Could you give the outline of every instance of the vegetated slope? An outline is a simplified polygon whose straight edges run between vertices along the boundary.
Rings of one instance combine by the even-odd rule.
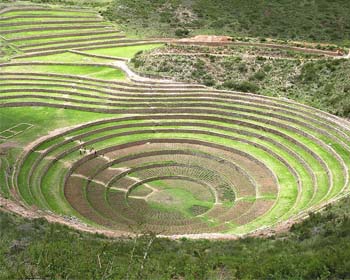
[[[0,211],[0,279],[44,278],[53,279],[128,279],[170,279],[345,279],[350,278],[350,199],[344,199],[321,213],[313,215],[302,223],[294,226],[290,233],[265,239],[250,238],[234,241],[193,241],[184,239],[177,241],[157,238],[153,241],[153,236],[147,236],[135,240],[114,240],[74,231],[58,224],[49,224],[41,219],[30,221]]]
[[[135,32],[168,36],[178,35],[183,36],[189,32],[192,34],[207,33],[219,35],[221,34],[237,36],[269,37],[298,40],[336,42],[342,44],[347,44],[350,33],[350,20],[348,16],[350,12],[350,3],[345,0],[337,0],[333,1],[321,0],[316,1],[270,0],[257,1],[223,0],[214,1],[206,0],[192,0],[188,1],[180,0],[167,1],[161,0],[146,0],[142,1],[128,0],[115,0],[105,13],[108,18],[125,25],[127,29]]]
[[[347,80],[350,72],[350,59],[333,59],[297,52],[266,48],[229,46],[225,47],[176,46],[167,46],[167,47],[149,52],[139,53],[132,61],[132,65],[137,71],[173,77],[179,81],[196,82],[223,89],[253,92],[267,96],[286,97],[298,101],[343,117],[350,117],[350,110],[349,87]]]

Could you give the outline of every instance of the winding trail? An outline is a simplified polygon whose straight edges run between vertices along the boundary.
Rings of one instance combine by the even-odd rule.
[[[125,61],[117,61],[113,63],[113,66],[117,67],[124,71],[127,75],[130,80],[135,82],[144,83],[149,83],[172,84],[181,84],[172,80],[164,79],[159,79],[144,77],[132,71],[127,64],[127,62]]]

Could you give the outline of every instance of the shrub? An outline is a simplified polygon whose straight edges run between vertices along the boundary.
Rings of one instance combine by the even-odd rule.
[[[316,81],[318,77],[317,72],[318,72],[316,68],[315,70],[315,65],[312,63],[306,63],[302,68],[300,76],[300,79],[304,82],[309,82]]]
[[[247,64],[242,63],[238,65],[238,68],[239,72],[244,73],[246,73],[248,69],[246,65]]]
[[[144,61],[141,60],[136,57],[132,58],[130,61],[134,66],[136,68],[138,68],[144,65]]]
[[[212,76],[208,75],[206,75],[203,80],[204,85],[212,87],[213,86],[215,86],[215,81]]]
[[[267,64],[265,66],[264,64],[263,70],[266,72],[268,72],[272,70],[272,66]]]
[[[188,36],[190,32],[189,31],[189,30],[181,28],[175,30],[175,35],[178,37],[184,37]]]
[[[248,81],[238,82],[237,82],[230,80],[225,82],[222,85],[223,87],[228,89],[240,91],[245,92],[251,92],[256,93],[259,89],[258,85],[257,85],[254,83]]]
[[[264,71],[260,70],[256,72],[252,77],[252,79],[256,80],[261,81],[266,77],[266,73]]]

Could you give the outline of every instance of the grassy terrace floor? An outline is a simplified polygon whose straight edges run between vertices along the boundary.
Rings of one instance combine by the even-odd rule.
[[[0,32],[18,52],[16,58],[0,65],[0,143],[5,156],[0,157],[0,177],[5,183],[0,186],[0,194],[7,197],[18,198],[29,208],[36,208],[64,216],[72,216],[89,225],[102,229],[110,229],[126,233],[135,228],[168,235],[214,233],[244,234],[299,218],[346,194],[349,190],[350,146],[350,127],[348,123],[334,116],[301,104],[281,98],[265,97],[247,93],[217,90],[205,86],[147,79],[140,77],[131,79],[118,67],[126,67],[122,63],[141,52],[155,51],[164,44],[151,41],[124,38],[113,24],[104,22],[97,14],[88,12],[35,9],[30,10],[8,10],[0,15]],[[71,31],[64,30],[69,24]],[[96,27],[89,26],[96,21]]]
[[[88,43],[92,44],[113,38],[115,40],[124,38],[118,31],[117,27],[110,23],[104,22],[102,18],[93,12],[84,12],[77,10],[50,10],[38,8],[38,9],[33,8],[24,10],[12,11],[10,9],[0,14],[0,31],[5,39],[10,41],[22,51],[27,53],[39,51],[44,47],[48,50],[52,50],[61,49],[67,38],[74,41],[69,44],[66,48],[77,47],[84,43],[88,45]],[[33,46],[33,44],[39,44],[45,42],[45,46]]]

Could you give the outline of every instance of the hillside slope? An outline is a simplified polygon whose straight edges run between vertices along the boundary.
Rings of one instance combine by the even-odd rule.
[[[348,16],[350,12],[350,6],[348,1],[342,0],[329,1],[325,0],[312,1],[272,0],[255,1],[225,0],[212,1],[208,0],[174,0],[170,1],[160,0],[147,0],[141,1],[129,0],[114,0],[104,15],[110,19],[124,25],[128,31],[132,31],[137,34],[146,34],[168,36],[192,34],[207,33],[219,35],[223,34],[237,36],[270,37],[286,39],[331,42],[342,44],[349,44],[350,26],[350,20]]]
[[[194,279],[350,279],[350,200],[346,199],[328,208],[321,214],[315,214],[302,223],[295,226],[290,233],[267,239],[252,238],[233,241],[193,241],[184,239],[177,241],[158,239],[149,236],[135,240],[113,240],[74,231],[57,224],[50,224],[41,219],[30,221],[0,211],[0,279],[9,279],[39,278],[52,279]]]
[[[158,74],[168,77],[172,77],[179,81],[205,84],[212,87],[222,89],[252,92],[268,96],[283,97],[295,100],[342,117],[350,118],[349,84],[345,81],[350,72],[350,59],[334,59],[297,52],[266,48],[229,46],[222,47],[180,46],[171,45],[148,52],[140,53],[130,62],[137,71],[153,74]]]

